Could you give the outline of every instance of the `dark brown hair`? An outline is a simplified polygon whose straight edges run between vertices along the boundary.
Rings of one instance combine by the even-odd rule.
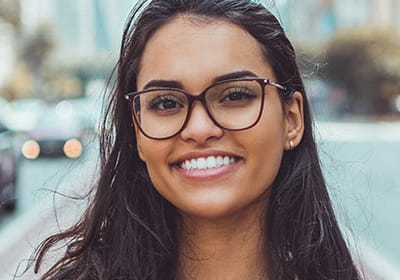
[[[279,172],[271,189],[270,200],[264,222],[265,236],[264,244],[270,279],[318,279],[355,280],[360,278],[335,217],[322,173],[313,134],[311,116],[303,83],[296,62],[295,52],[277,19],[262,5],[255,1],[243,0],[154,0],[140,2],[131,12],[124,32],[120,54],[116,70],[116,79],[108,110],[103,125],[100,144],[101,160],[100,177],[93,190],[94,195],[89,207],[79,222],[69,229],[53,236],[44,241],[38,251],[35,271],[39,267],[44,255],[57,243],[65,240],[68,249],[61,259],[44,275],[42,279],[138,279],[172,279],[178,259],[178,245],[176,224],[177,214],[175,208],[155,190],[148,176],[144,162],[139,159],[134,131],[131,126],[131,114],[122,94],[136,90],[136,79],[144,47],[152,34],[159,28],[179,14],[198,16],[212,20],[223,20],[239,25],[258,41],[266,58],[275,72],[278,83],[302,93],[304,97],[304,137],[296,149],[284,153]]]

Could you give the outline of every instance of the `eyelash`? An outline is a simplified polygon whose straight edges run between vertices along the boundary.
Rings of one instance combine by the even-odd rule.
[[[170,95],[159,96],[153,99],[148,105],[148,109],[151,110],[169,110],[167,109],[160,109],[159,105],[160,106],[165,101],[174,102],[181,108],[183,107],[182,103],[175,97]],[[176,109],[178,108],[173,108]]]
[[[253,99],[256,97],[250,90],[243,88],[236,88],[234,87],[227,90],[227,91],[223,93],[224,95],[223,97],[222,95],[221,101],[223,101],[225,100],[234,94],[241,94],[241,97],[243,97],[246,99]],[[229,101],[232,102],[232,100]]]

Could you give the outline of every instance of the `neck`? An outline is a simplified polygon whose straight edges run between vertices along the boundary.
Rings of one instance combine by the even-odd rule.
[[[182,280],[192,279],[201,280],[205,279],[210,280],[217,279],[246,280],[267,279],[265,256],[263,252],[263,248],[262,223],[259,215],[247,215],[244,210],[242,213],[220,219],[212,219],[193,217],[183,215],[182,220],[182,231],[180,251],[180,259],[177,274],[177,279]]]

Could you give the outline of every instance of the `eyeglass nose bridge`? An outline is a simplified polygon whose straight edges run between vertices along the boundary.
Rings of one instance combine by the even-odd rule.
[[[185,92],[185,94],[188,99],[188,109],[186,119],[180,131],[184,130],[187,126],[191,117],[193,109],[193,105],[195,101],[199,101],[202,105],[203,108],[215,126],[220,127],[218,128],[224,129],[216,120],[212,115],[207,105],[206,98],[205,99],[207,91],[208,93],[209,87],[198,95],[192,95]]]

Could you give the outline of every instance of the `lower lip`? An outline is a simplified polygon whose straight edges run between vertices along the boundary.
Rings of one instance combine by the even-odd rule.
[[[181,168],[177,166],[175,166],[175,170],[176,170],[183,176],[187,179],[196,180],[207,180],[216,179],[218,178],[226,175],[233,172],[239,165],[242,160],[239,160],[231,164],[227,165],[225,165],[220,167],[208,169],[204,169],[186,170]]]

